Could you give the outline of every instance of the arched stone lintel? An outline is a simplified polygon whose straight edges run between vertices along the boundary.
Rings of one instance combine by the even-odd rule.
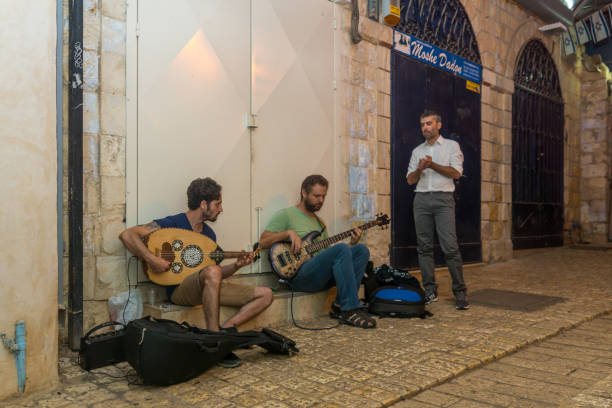
[[[506,94],[514,94],[514,73],[518,59],[522,51],[528,42],[535,39],[540,40],[544,45],[548,52],[552,55],[552,39],[541,33],[539,29],[540,24],[534,17],[530,17],[515,29],[510,40],[510,45],[504,58],[505,64],[505,72],[499,73],[493,71],[483,66],[483,85],[488,86],[497,91]]]
[[[526,45],[530,41],[536,39],[541,41],[550,55],[553,56],[552,47],[553,40],[539,31],[539,27],[541,24],[535,18],[531,17],[530,18],[518,26],[513,33],[507,53],[505,57],[506,65],[505,63],[506,69],[504,76],[509,79],[513,80],[515,71],[519,56]]]

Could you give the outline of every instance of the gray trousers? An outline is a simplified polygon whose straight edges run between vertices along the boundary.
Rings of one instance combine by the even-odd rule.
[[[462,260],[457,241],[455,221],[455,202],[452,192],[428,192],[424,193],[416,192],[413,208],[418,248],[418,259],[424,286],[427,294],[437,291],[434,272],[435,266],[433,253],[434,245],[434,227],[449,269],[452,280],[452,289],[454,294],[466,292],[466,286],[463,277]]]

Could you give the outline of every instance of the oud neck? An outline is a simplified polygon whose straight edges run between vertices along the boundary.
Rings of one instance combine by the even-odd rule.
[[[245,254],[243,252],[235,251],[223,251],[223,257],[226,258],[239,258]]]
[[[320,241],[311,244],[306,246],[305,249],[307,252],[311,254],[327,247],[346,238],[351,236],[351,230],[348,230]],[[376,220],[374,220],[357,227],[363,231],[376,225]]]

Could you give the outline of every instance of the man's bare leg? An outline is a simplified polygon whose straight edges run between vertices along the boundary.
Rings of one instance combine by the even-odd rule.
[[[207,329],[213,331],[219,331],[219,296],[220,286],[222,279],[222,272],[220,267],[216,266],[209,266],[200,271],[199,275],[202,288],[202,306]]]
[[[227,328],[237,326],[239,326],[253,318],[259,314],[271,304],[274,298],[273,292],[270,288],[261,286],[254,287],[254,298],[248,303],[241,307],[239,311],[222,325],[223,328]]]

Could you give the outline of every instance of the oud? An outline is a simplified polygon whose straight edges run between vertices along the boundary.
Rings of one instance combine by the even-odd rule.
[[[153,272],[147,263],[143,261],[143,268],[149,279],[156,284],[167,286],[180,284],[186,277],[208,266],[218,264],[225,259],[240,258],[246,254],[241,251],[223,251],[214,241],[202,234],[187,230],[176,228],[162,228],[151,233],[144,238],[145,245],[153,254],[171,263],[170,270],[163,272]],[[255,257],[260,252],[260,248],[253,252]]]

